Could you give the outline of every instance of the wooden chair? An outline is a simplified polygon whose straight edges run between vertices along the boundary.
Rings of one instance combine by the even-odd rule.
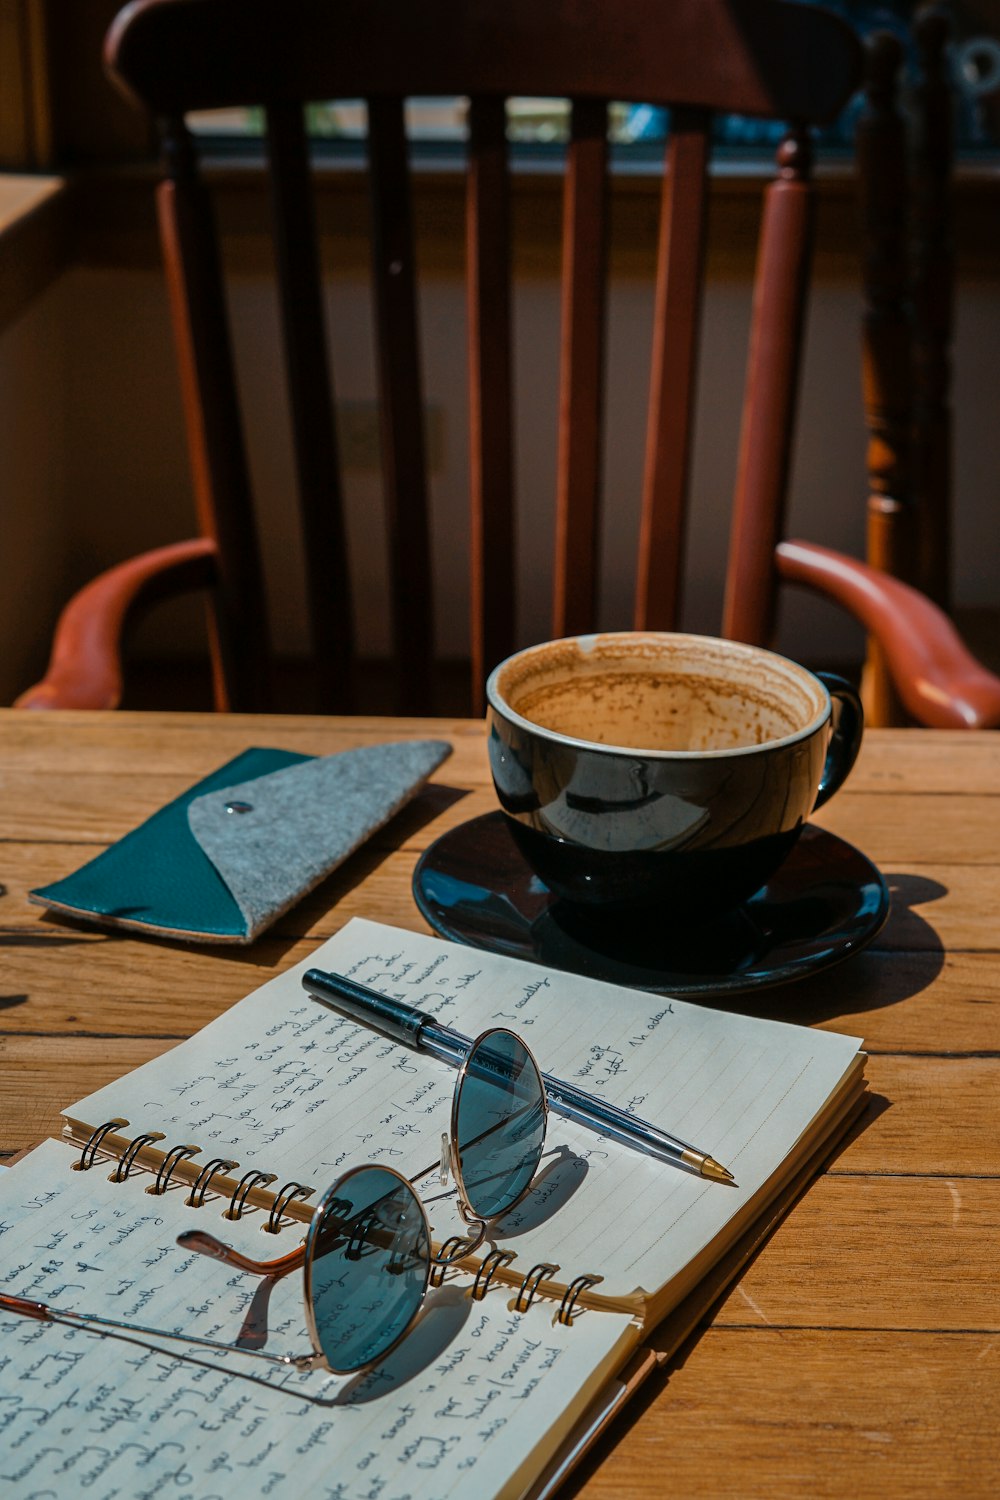
[[[954,278],[950,204],[953,161],[953,96],[947,75],[948,13],[944,5],[922,5],[913,23],[919,71],[906,111],[902,103],[903,48],[895,36],[881,31],[868,40],[865,76],[865,105],[858,124],[857,154],[864,250],[863,386],[868,433],[869,488],[867,558],[873,565],[919,588],[946,612],[951,610],[950,574],[952,538],[950,371]],[[870,642],[864,677],[865,708],[871,723],[905,723],[907,717],[879,643]]]
[[[771,640],[777,583],[787,579],[841,601],[876,636],[909,710],[926,724],[1000,723],[1000,684],[969,656],[944,618],[909,586],[825,548],[781,539],[806,293],[812,208],[808,126],[835,116],[858,83],[861,52],[851,29],[829,13],[772,0],[418,0],[139,0],[121,13],[107,40],[107,60],[115,76],[162,124],[166,175],[158,199],[202,537],[115,567],[71,602],[60,624],[48,676],[21,700],[26,706],[116,705],[120,692],[118,632],[135,607],[172,586],[208,585],[213,611],[216,696],[219,708],[265,708],[267,644],[258,554],[211,208],[184,113],[204,108],[264,105],[273,188],[275,236],[299,494],[308,561],[312,639],[325,672],[325,708],[350,709],[353,658],[330,369],[325,349],[303,102],[360,96],[368,100],[373,256],[395,645],[403,711],[426,709],[432,629],[412,227],[402,110],[406,95],[468,95],[467,251],[472,527],[472,673],[477,697],[487,670],[514,647],[514,556],[511,443],[510,249],[505,97],[563,95],[573,102],[564,194],[563,325],[553,634],[573,633],[593,626],[600,482],[608,101],[627,98],[671,107],[673,124],[665,155],[635,626],[668,630],[677,626],[703,255],[709,135],[713,112],[732,112],[791,120],[764,203],[723,622],[725,635],[763,644]]]

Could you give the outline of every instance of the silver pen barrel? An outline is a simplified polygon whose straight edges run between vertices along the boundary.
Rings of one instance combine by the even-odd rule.
[[[342,1014],[412,1048],[425,1051],[452,1066],[461,1067],[472,1045],[471,1039],[438,1022],[432,1015],[384,996],[344,976],[310,968],[303,978],[304,989]],[[686,1167],[714,1180],[733,1183],[733,1174],[702,1150],[617,1106],[548,1073],[540,1074],[553,1110],[605,1137],[652,1156]]]
[[[549,1104],[553,1111],[572,1121],[599,1132],[601,1136],[633,1148],[637,1148],[647,1154],[676,1163],[682,1162],[685,1153],[684,1148],[667,1140],[657,1141],[651,1138],[645,1139],[642,1133],[611,1118],[602,1118],[596,1111],[583,1107],[562,1095],[558,1088],[551,1088],[546,1081],[546,1091]]]

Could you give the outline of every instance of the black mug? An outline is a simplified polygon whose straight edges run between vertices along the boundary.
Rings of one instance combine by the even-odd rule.
[[[856,689],[843,679],[810,671],[770,651],[716,638],[681,634],[621,632],[550,641],[515,654],[493,670],[487,684],[490,765],[496,791],[523,857],[547,887],[564,900],[610,910],[660,906],[665,916],[682,921],[716,917],[759,889],[788,855],[808,817],[840,787],[854,763],[862,740],[863,713]]]

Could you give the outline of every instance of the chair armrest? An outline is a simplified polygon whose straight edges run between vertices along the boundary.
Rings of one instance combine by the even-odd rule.
[[[881,647],[895,687],[906,709],[923,726],[941,728],[982,728],[1000,726],[1000,679],[983,667],[969,652],[948,617],[918,590],[868,565],[821,546],[799,541],[783,541],[776,547],[776,566],[783,580],[815,589],[843,606],[860,621]]]
[[[136,612],[161,598],[212,584],[217,579],[217,550],[214,542],[204,538],[169,545],[138,555],[102,573],[76,593],[63,610],[57,625],[45,678],[19,696],[14,707],[30,709],[112,709],[118,707],[123,691],[121,649],[125,627]]]

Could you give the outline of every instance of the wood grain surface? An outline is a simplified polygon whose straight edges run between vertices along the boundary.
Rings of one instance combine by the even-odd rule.
[[[1000,1488],[1000,1307],[996,1271],[1000,1224],[1000,925],[1000,734],[895,730],[869,732],[855,773],[816,821],[863,848],[884,872],[893,894],[890,920],[868,951],[808,981],[734,1000],[732,1008],[861,1035],[869,1053],[870,1105],[830,1163],[665,1373],[654,1378],[604,1439],[567,1490],[591,1500],[646,1496],[739,1497],[994,1495]],[[445,830],[493,807],[482,724],[466,721],[0,712],[0,1161],[58,1131],[61,1107],[174,1045],[357,915],[426,931],[409,891],[419,853]],[[25,899],[28,889],[67,874],[196,780],[252,744],[320,753],[406,736],[447,738],[455,749],[423,794],[352,859],[248,950],[213,949],[125,936],[56,921]]]

